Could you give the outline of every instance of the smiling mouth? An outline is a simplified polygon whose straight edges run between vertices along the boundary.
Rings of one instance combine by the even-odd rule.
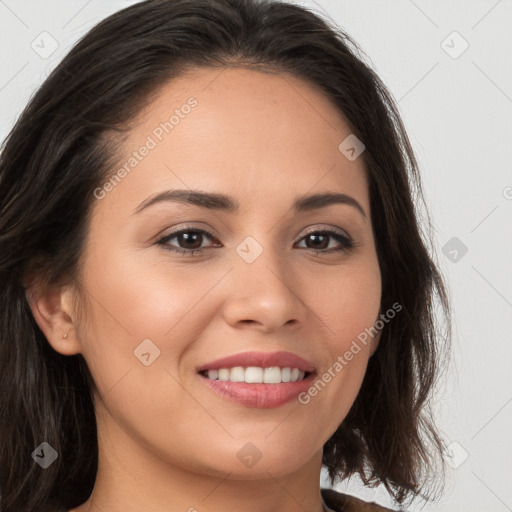
[[[199,374],[211,380],[231,382],[240,382],[252,384],[275,384],[295,382],[301,381],[307,378],[311,373],[300,370],[297,368],[275,366],[266,368],[251,366],[247,367],[238,366],[230,368],[224,368],[205,370],[200,371]]]

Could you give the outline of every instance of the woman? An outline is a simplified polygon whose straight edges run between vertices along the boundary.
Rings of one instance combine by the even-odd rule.
[[[434,311],[436,293],[448,318],[449,307],[443,283],[419,230],[412,197],[421,193],[416,161],[393,100],[375,73],[363,63],[350,37],[311,12],[288,3],[250,0],[147,0],[114,14],[96,26],[74,47],[36,93],[6,141],[0,159],[1,293],[1,487],[3,511],[212,511],[385,510],[377,505],[319,487],[320,468],[326,467],[332,482],[359,474],[367,486],[383,483],[401,505],[414,497],[432,495],[437,486],[432,477],[444,448],[429,413],[429,399],[448,345],[437,333]]]

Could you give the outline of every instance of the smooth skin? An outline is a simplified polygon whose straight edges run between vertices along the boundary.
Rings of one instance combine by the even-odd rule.
[[[380,332],[305,406],[296,400],[276,408],[249,408],[221,397],[207,387],[195,368],[216,359],[244,351],[290,351],[312,362],[321,376],[366,328],[372,327],[380,314],[381,278],[372,230],[367,177],[362,157],[350,161],[337,147],[352,132],[345,119],[319,90],[294,76],[241,69],[198,69],[165,85],[135,121],[119,152],[120,168],[157,128],[193,96],[198,103],[103,199],[93,199],[93,212],[82,262],[81,282],[88,295],[82,322],[76,313],[78,294],[72,284],[44,289],[31,305],[35,318],[53,348],[64,355],[82,353],[97,385],[94,394],[99,440],[99,469],[91,499],[71,512],[164,512],[175,511],[224,512],[238,509],[247,512],[322,512],[319,479],[323,446],[346,416],[360,388],[370,356],[377,348]],[[236,213],[176,202],[159,202],[135,213],[141,203],[164,190],[189,189],[229,195],[241,205]],[[351,204],[335,204],[301,213],[291,209],[296,197],[322,192],[344,193],[359,202],[364,214]],[[151,364],[144,366],[133,351],[147,338],[161,351]],[[334,252],[344,245],[330,235],[316,241],[307,233],[331,229],[355,241],[353,249]],[[214,237],[197,235],[194,240],[175,237],[160,245],[156,242],[165,235],[182,229],[210,231]],[[250,264],[236,250],[250,236],[263,250]],[[261,459],[249,468],[236,454],[249,442],[257,448]],[[185,256],[168,249],[202,247],[204,252]]]

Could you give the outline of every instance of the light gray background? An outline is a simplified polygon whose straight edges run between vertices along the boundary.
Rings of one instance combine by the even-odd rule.
[[[425,511],[457,512],[512,511],[512,371],[512,229],[512,1],[424,0],[307,0],[295,2],[324,12],[357,41],[368,56],[372,65],[396,98],[422,170],[425,193],[434,224],[436,240],[436,259],[447,279],[454,306],[454,345],[453,360],[437,402],[438,422],[453,450],[445,495],[439,502],[425,507]],[[0,0],[0,139],[4,139],[29,98],[74,42],[96,23],[111,13],[135,2],[119,0]],[[356,481],[340,484],[337,488],[389,506],[393,504],[383,491],[365,489]],[[468,249],[464,255],[461,243]],[[418,503],[411,511],[421,509]]]

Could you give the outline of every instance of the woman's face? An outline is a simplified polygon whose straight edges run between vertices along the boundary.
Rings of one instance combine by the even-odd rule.
[[[376,347],[377,337],[364,344],[349,362],[343,357],[359,334],[374,324],[379,315],[381,279],[371,225],[368,186],[362,158],[349,159],[338,147],[352,131],[325,96],[297,78],[236,69],[201,70],[168,84],[141,115],[121,148],[117,177],[97,191],[83,263],[82,283],[90,300],[84,324],[75,323],[77,347],[86,360],[96,384],[95,403],[102,445],[128,468],[134,460],[155,461],[197,472],[243,479],[291,473],[309,463],[319,469],[322,447],[345,417],[360,388],[370,354]],[[204,372],[235,380],[289,380],[299,372],[282,368],[307,368],[292,355],[302,358],[310,366],[306,382],[244,383],[210,379]],[[223,200],[175,200],[150,201],[161,193],[178,190],[223,196]],[[347,202],[304,201],[305,197],[325,193],[348,195]],[[306,391],[330,368],[331,378],[312,395]],[[278,352],[286,352],[273,359],[265,359]],[[227,208],[227,203],[239,205],[236,209]],[[268,366],[282,370],[258,370]],[[339,355],[345,362],[339,370]]]

